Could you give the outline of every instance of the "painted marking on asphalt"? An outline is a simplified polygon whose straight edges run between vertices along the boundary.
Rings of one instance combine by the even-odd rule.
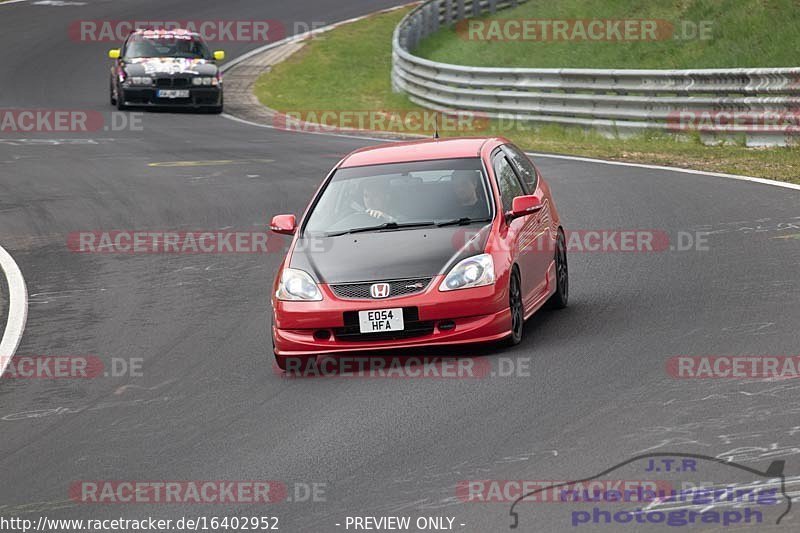
[[[116,141],[116,139],[29,139],[0,139],[0,144],[4,144],[14,146],[47,146],[70,145],[96,145],[101,143],[99,142],[107,142]]]
[[[388,138],[371,137],[362,135],[321,132],[309,131],[302,132],[289,132],[292,133],[298,133],[310,135],[320,135],[324,136],[345,138],[363,140],[367,140],[385,142],[401,142],[401,140]],[[276,130],[285,131],[285,128],[279,128],[272,125],[254,122],[231,115],[223,114],[222,116],[230,120],[251,126]],[[402,140],[407,141],[410,139],[403,139]]]
[[[32,5],[51,6],[61,7],[68,6],[81,6],[86,5],[86,2],[81,2],[61,0],[40,0],[32,3],[34,4]]]
[[[93,405],[86,405],[75,407],[61,407],[19,412],[3,416],[0,421],[15,421],[37,419],[52,416],[56,416],[81,413],[101,410],[118,407],[136,407],[149,405],[155,402],[170,402],[175,398],[166,396],[152,399],[144,399],[108,401]]]
[[[213,166],[234,165],[256,163],[270,163],[276,161],[271,159],[247,159],[243,160],[220,160],[198,161],[183,161],[161,162],[149,163],[148,167],[192,167]]]
[[[35,502],[12,505],[0,505],[0,513],[12,515],[27,513],[40,513],[43,511],[50,511],[74,507],[78,505],[73,501],[68,499],[66,500],[56,500]]]
[[[0,266],[6,277],[9,294],[8,301],[8,316],[5,330],[0,345],[0,376],[2,374],[14,355],[21,339],[26,322],[28,309],[27,291],[24,279],[18,266],[11,256],[4,248],[0,245]]]
[[[153,391],[158,389],[162,387],[173,383],[177,381],[177,379],[171,379],[164,382],[158,384],[152,387],[144,387],[139,385],[133,384],[127,384],[119,387],[114,391],[114,395],[120,395],[124,394],[127,390],[132,389],[137,389],[145,391]]]
[[[772,237],[772,239],[781,239],[785,240],[788,239],[795,239],[800,240],[800,233],[796,233],[794,234],[784,235],[782,236]]]

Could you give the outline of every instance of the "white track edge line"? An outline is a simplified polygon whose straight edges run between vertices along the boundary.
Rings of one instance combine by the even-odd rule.
[[[719,177],[775,186],[797,190],[800,190],[800,184],[797,184],[749,176],[698,170],[648,164],[604,160],[600,159],[577,156],[560,155],[531,152],[525,152],[529,155],[542,158],[551,158],[569,160],[601,164],[642,168],[708,176]]]
[[[0,346],[0,377],[13,357],[20,343],[26,322],[28,309],[28,297],[25,282],[20,269],[12,257],[4,248],[0,245],[0,268],[6,276],[8,290],[8,318]]]

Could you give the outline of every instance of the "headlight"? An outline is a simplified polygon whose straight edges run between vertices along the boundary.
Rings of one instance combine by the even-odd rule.
[[[131,85],[144,86],[152,86],[154,83],[154,79],[150,77],[130,77],[128,80]]]
[[[439,291],[446,291],[490,285],[495,282],[495,276],[492,256],[488,254],[482,254],[464,259],[454,266],[439,286]]]
[[[284,268],[276,295],[279,300],[296,301],[318,301],[322,300],[322,295],[317,285],[308,273],[299,269]]]
[[[191,79],[194,86],[217,86],[218,82],[216,77],[195,77]]]

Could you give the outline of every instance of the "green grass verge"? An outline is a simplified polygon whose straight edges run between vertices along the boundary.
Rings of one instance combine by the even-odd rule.
[[[537,37],[526,40],[497,40],[469,39],[466,32],[457,33],[454,28],[438,32],[423,42],[414,53],[433,60],[462,65],[508,67],[577,68],[652,68],[656,69],[754,67],[789,67],[798,65],[797,53],[789,43],[796,42],[797,29],[800,25],[800,9],[796,0],[691,0],[669,1],[613,0],[530,0],[516,8],[500,11],[483,19],[542,19],[551,20],[624,19],[657,20],[672,24],[673,33],[667,24],[659,23],[658,39],[626,42],[578,40],[561,41],[541,40],[542,32],[536,32]],[[706,25],[707,33],[703,39],[691,38],[694,30],[701,24]],[[485,35],[492,26],[487,25],[476,35]]]
[[[392,31],[407,10],[401,10],[380,15],[336,29],[312,41],[299,52],[260,77],[256,84],[255,92],[262,104],[279,111],[300,111],[419,110],[404,95],[392,93],[390,79]],[[752,149],[737,145],[705,146],[696,139],[682,141],[665,134],[640,135],[626,139],[612,139],[578,129],[549,126],[534,129],[502,129],[494,122],[480,135],[503,135],[528,150],[577,155],[632,162],[655,164],[747,175],[800,183],[800,148]],[[428,129],[418,133],[431,134]],[[446,136],[460,134],[447,132]]]

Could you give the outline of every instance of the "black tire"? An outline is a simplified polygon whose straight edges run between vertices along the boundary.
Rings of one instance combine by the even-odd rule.
[[[556,280],[556,290],[549,300],[548,305],[551,309],[562,309],[568,306],[569,284],[569,277],[567,256],[566,241],[563,231],[559,229],[555,250]]]
[[[117,105],[117,101],[115,97],[114,96],[113,86],[113,82],[110,82],[109,87],[110,103],[113,107]]]
[[[118,96],[116,100],[116,102],[117,110],[122,111],[123,111],[127,110],[127,106],[123,104],[124,100],[124,94],[120,89],[118,92]]]
[[[220,95],[220,102],[218,106],[211,107],[208,111],[212,114],[220,114],[223,112],[224,106],[224,97]]]
[[[522,341],[524,325],[524,307],[522,297],[521,283],[519,274],[516,268],[512,270],[509,283],[509,304],[511,315],[511,335],[507,338],[506,342],[508,346],[513,346],[517,345]]]

